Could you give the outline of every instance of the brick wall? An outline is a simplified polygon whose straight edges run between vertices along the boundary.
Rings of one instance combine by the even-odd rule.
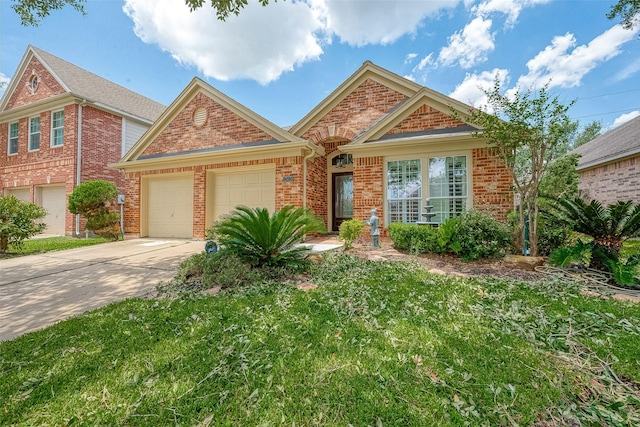
[[[65,93],[64,89],[57,81],[37,59],[33,57],[26,68],[24,73],[17,84],[15,92],[10,97],[5,111],[46,99],[56,95]],[[39,83],[34,93],[31,92],[28,86],[31,79],[34,75],[38,77]]]
[[[388,134],[393,134],[423,130],[452,128],[462,126],[466,126],[467,124],[458,120],[431,107],[423,104],[422,106],[389,131]]]
[[[354,177],[354,218],[363,219],[368,219],[371,215],[371,209],[377,209],[377,214],[379,218],[379,226],[385,235],[386,230],[384,226],[384,183],[385,179],[384,172],[384,164],[383,157],[379,156],[369,157],[354,158],[354,167],[353,171]]]
[[[640,154],[636,156],[618,161],[589,170],[579,172],[580,177],[579,182],[579,189],[581,193],[587,201],[597,200],[604,205],[612,204],[618,201],[625,201],[632,200],[634,204],[640,203]]]
[[[506,220],[507,212],[513,209],[514,204],[511,189],[511,181],[508,169],[504,163],[498,156],[494,148],[477,148],[472,151],[473,207],[490,213],[499,220]]]
[[[271,136],[219,104],[204,94],[199,93],[194,98],[171,122],[142,154],[141,157],[158,154],[182,152],[210,147],[228,146],[242,143],[272,140]],[[207,113],[207,120],[200,126],[196,126],[193,119],[195,111],[200,108],[204,108]]]

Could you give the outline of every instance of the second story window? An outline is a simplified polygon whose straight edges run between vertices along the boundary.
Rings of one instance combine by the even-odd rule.
[[[51,146],[53,147],[62,146],[64,142],[64,111],[57,111],[52,113],[52,119]]]
[[[29,128],[29,151],[34,151],[39,150],[40,146],[40,117],[31,117],[29,123],[30,123]]]
[[[9,124],[9,129],[8,153],[8,154],[13,155],[18,153],[18,131],[19,127],[17,122]]]

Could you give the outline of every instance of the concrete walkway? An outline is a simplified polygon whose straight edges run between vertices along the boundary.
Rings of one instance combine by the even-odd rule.
[[[191,255],[203,251],[205,242],[184,240],[133,239],[70,250],[0,260],[0,341],[12,339],[27,332],[37,330],[61,320],[129,297],[140,296],[153,290],[158,283],[172,279],[180,263]]]

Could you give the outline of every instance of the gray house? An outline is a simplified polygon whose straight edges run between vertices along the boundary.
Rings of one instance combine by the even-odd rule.
[[[581,155],[577,168],[580,177],[579,184],[580,194],[588,201],[595,199],[605,205],[621,201],[632,200],[635,204],[640,203],[640,115],[572,151]]]

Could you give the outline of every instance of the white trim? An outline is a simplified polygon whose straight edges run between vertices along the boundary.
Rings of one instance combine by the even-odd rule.
[[[64,109],[58,109],[50,111],[50,130],[51,128],[50,137],[50,148],[56,148],[64,146],[64,123],[65,119],[64,114]],[[61,125],[62,133],[62,144],[54,144],[55,138],[55,130],[60,128],[54,128],[54,114],[59,112],[63,113],[62,114],[62,127]]]
[[[40,115],[36,115],[38,116],[33,116],[28,118],[28,152],[35,152],[40,150],[40,147],[42,143],[41,136],[41,119]],[[33,120],[37,118],[38,120],[38,148],[34,149],[31,148],[31,136],[36,134],[32,133],[31,126],[32,120]]]
[[[15,121],[15,122],[8,123],[8,127],[7,128],[8,132],[7,149],[7,155],[9,156],[13,156],[18,155],[19,151],[19,121]],[[17,141],[16,150],[15,154],[10,152],[11,144],[11,125],[14,125],[13,124],[17,125],[18,131],[18,133],[16,137]]]

